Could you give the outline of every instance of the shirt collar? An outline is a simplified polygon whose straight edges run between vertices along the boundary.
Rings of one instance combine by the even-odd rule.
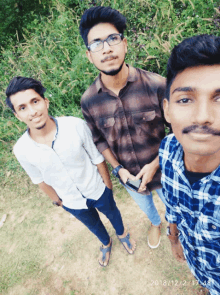
[[[184,170],[185,172],[185,167],[183,159],[183,155],[184,155],[182,146],[177,140],[174,135],[175,145],[173,151],[169,156],[169,161],[172,163],[173,169],[177,171],[179,175],[183,175]],[[211,179],[216,182],[220,183],[220,164],[214,171],[207,176],[200,180],[204,183],[208,182]]]
[[[49,117],[52,119],[53,119],[56,125],[56,132],[52,143],[52,147],[53,149],[54,141],[56,140],[58,133],[58,128],[59,130],[58,126],[58,122],[57,119],[52,116]],[[27,128],[26,133],[29,139],[36,145],[43,145],[39,143],[38,143],[32,139],[29,133],[29,128]]]
[[[125,64],[128,66],[129,71],[126,86],[128,82],[133,82],[137,80],[138,78],[137,74],[137,70],[133,67],[128,65],[129,64]],[[106,92],[110,91],[106,88],[101,80],[101,73],[100,73],[97,78],[95,82],[96,88],[98,93],[102,91],[102,92]]]

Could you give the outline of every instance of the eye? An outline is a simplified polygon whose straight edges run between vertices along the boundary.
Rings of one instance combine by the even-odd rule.
[[[19,109],[19,111],[24,111],[25,110],[25,106],[21,106]]]
[[[33,102],[34,104],[38,103],[38,100],[34,100]]]
[[[183,98],[179,100],[178,99],[177,103],[182,104],[187,104],[192,102],[192,100],[188,98]]]
[[[93,51],[94,50],[99,47],[102,42],[100,41],[96,41],[94,42],[90,45],[89,45],[91,50]]]
[[[215,101],[220,102],[220,98],[219,94],[216,98],[215,96]]]

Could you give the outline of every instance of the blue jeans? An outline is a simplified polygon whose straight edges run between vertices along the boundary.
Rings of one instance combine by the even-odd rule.
[[[126,187],[125,187],[127,191],[134,200],[138,205],[142,211],[146,214],[153,225],[158,226],[161,222],[161,220],[157,210],[154,204],[153,199],[152,193],[151,193],[148,195],[143,195],[137,192],[131,190]],[[157,189],[156,191],[163,202],[164,204],[164,197],[162,191],[162,189]]]
[[[88,209],[79,209],[79,210],[68,208],[63,206],[64,209],[73,215],[85,225],[90,231],[96,235],[103,245],[107,246],[110,242],[110,238],[102,222],[96,209],[103,213],[110,221],[112,225],[115,230],[117,235],[122,235],[124,232],[124,228],[120,212],[116,205],[115,201],[113,197],[113,191],[106,187],[104,192],[101,197],[97,200],[87,199],[87,203]]]

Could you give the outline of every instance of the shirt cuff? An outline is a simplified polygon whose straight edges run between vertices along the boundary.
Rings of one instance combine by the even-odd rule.
[[[107,142],[99,142],[101,143],[96,143],[96,146],[100,153],[101,153],[105,150],[109,148],[109,146]]]
[[[176,225],[177,221],[177,217],[175,215],[171,214],[169,214],[166,210],[165,219],[170,223],[175,223]]]
[[[41,178],[38,178],[34,177],[36,178],[30,177],[32,182],[34,183],[32,184],[38,184],[43,182],[45,181]]]
[[[101,154],[100,156],[94,159],[92,159],[92,163],[95,165],[97,165],[103,162],[104,160],[104,158]]]

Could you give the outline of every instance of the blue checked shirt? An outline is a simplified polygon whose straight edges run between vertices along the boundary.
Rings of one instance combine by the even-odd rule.
[[[166,204],[166,220],[170,223],[176,223],[180,234],[179,238],[183,248],[186,259],[191,271],[201,285],[208,288],[212,295],[220,295],[220,166],[207,176],[196,182],[191,185],[185,175],[185,168],[183,160],[183,151],[182,147],[173,134],[163,138],[159,151],[159,155],[160,167],[162,172],[162,176],[161,180]]]

